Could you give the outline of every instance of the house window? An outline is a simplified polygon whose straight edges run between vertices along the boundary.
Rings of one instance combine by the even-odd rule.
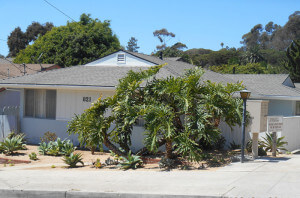
[[[125,63],[125,54],[118,54],[117,57],[117,61],[123,63]]]
[[[296,101],[296,115],[300,115],[300,101]]]
[[[40,118],[44,118],[55,119],[56,117],[56,90],[50,90],[26,89],[25,92],[25,116],[30,117]]]

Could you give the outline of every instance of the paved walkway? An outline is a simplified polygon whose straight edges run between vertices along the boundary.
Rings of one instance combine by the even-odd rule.
[[[234,163],[228,166],[212,171],[173,171],[169,172],[151,171],[81,171],[59,170],[21,170],[20,167],[8,167],[0,169],[0,197],[105,197],[141,197],[145,198],[164,197],[248,197],[300,197],[300,155],[294,155],[287,158],[283,158],[278,160],[262,159],[242,164],[240,163]]]

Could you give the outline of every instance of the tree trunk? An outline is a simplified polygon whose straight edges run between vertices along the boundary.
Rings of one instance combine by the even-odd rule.
[[[96,149],[93,145],[91,148],[91,154],[94,155],[95,149]]]
[[[141,156],[148,151],[149,152],[148,148],[147,147],[143,147],[143,148],[139,150],[136,154],[137,155]],[[160,147],[166,143],[166,140],[165,139],[161,139],[159,140],[158,141],[158,147]]]
[[[115,145],[111,143],[106,134],[105,134],[104,138],[104,142],[103,142],[106,147],[110,150],[114,152],[116,154],[120,156],[126,157],[127,159],[127,154],[123,152],[120,151]]]
[[[171,139],[167,139],[166,142],[165,147],[166,145],[166,158],[171,159],[172,157],[172,140]]]

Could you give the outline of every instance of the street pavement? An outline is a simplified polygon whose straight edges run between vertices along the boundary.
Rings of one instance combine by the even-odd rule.
[[[300,197],[300,155],[292,155],[284,158],[275,159],[267,158],[263,158],[241,164],[237,162],[227,166],[214,170],[184,171],[129,171],[105,171],[101,170],[95,171],[78,170],[74,171],[70,170],[27,170],[19,166],[0,168],[0,197],[88,197],[107,197],[111,198],[118,197],[138,198],[177,197],[187,197],[191,198],[204,197]]]

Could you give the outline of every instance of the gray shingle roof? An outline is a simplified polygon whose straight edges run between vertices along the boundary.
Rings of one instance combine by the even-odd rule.
[[[287,86],[283,84],[288,77],[289,79],[289,74],[225,74],[223,75],[229,78],[230,78],[236,82],[243,82],[247,89],[251,91],[251,95],[254,96],[285,96],[300,97],[300,90],[293,87]]]
[[[8,87],[11,85],[42,85],[55,86],[59,85],[70,86],[80,86],[103,87],[115,87],[118,83],[120,78],[124,77],[128,72],[130,70],[137,71],[147,69],[147,67],[143,67],[97,66],[72,66],[74,67],[65,68],[57,70],[53,70],[30,75],[26,75],[21,77],[12,78],[0,81],[0,86],[4,84]],[[206,69],[202,79],[205,80],[209,80],[213,82],[219,82],[224,84],[229,83],[239,82],[243,81],[243,84],[252,92],[252,96],[262,97],[265,96],[295,96],[300,97],[300,89],[295,88],[283,85],[283,83],[289,76],[285,74],[277,74],[279,75],[269,74],[220,74]],[[168,64],[162,68],[156,76],[158,78],[163,78],[171,76],[177,77],[183,74],[186,69],[194,68],[196,66],[183,62],[166,59],[162,60],[157,57],[125,51],[130,54],[158,65],[166,63]]]
[[[137,71],[147,69],[146,67],[128,67],[98,66],[72,66],[74,67],[64,68],[57,70],[48,71],[30,75],[26,75],[21,77],[12,78],[0,81],[0,85],[3,84],[10,85],[8,84],[39,85],[54,85],[77,86],[85,86],[108,87],[113,87],[117,85],[120,78],[124,77],[128,72],[130,70]],[[126,52],[143,59],[158,65],[166,63],[168,64],[162,68],[156,76],[158,78],[164,78],[170,76],[174,76],[176,77],[182,75],[186,69],[190,69],[196,66],[182,62],[167,60],[162,60],[156,57],[150,56],[144,54],[134,53],[126,51]],[[219,82],[234,82],[230,79],[225,77],[220,74],[210,71],[206,71],[202,78],[205,80],[209,80]]]

